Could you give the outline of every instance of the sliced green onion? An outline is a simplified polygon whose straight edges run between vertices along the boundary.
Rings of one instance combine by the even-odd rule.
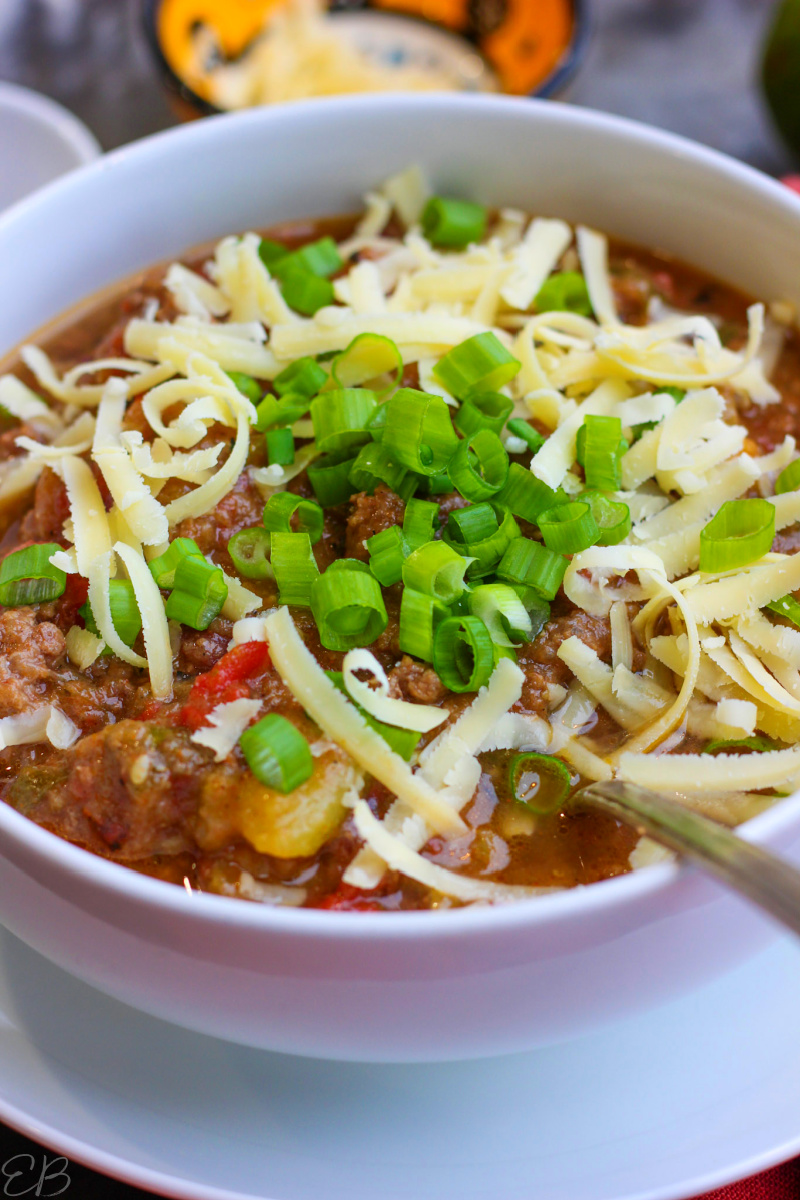
[[[409,552],[408,545],[399,526],[395,525],[367,539],[365,545],[370,557],[370,570],[381,585],[387,587],[397,583],[401,580],[403,563]]]
[[[297,264],[290,270],[286,270],[283,275],[281,290],[284,298],[289,306],[296,311],[311,317],[321,308],[332,304],[334,300],[334,289],[330,281],[306,270]]]
[[[293,723],[280,714],[270,713],[241,733],[239,744],[248,766],[255,777],[264,785],[285,794],[293,791],[308,780],[313,773],[313,759],[308,743]]]
[[[166,605],[166,617],[200,631],[206,629],[219,614],[227,598],[228,590],[222,570],[203,557],[190,555],[181,559],[175,570],[174,584]]]
[[[443,471],[429,476],[417,476],[417,489],[426,495],[447,495],[453,491],[453,486],[447,471]]]
[[[399,646],[400,650],[426,662],[432,662],[434,633],[440,622],[451,615],[446,605],[432,596],[406,586],[402,593],[399,622]]]
[[[480,241],[484,235],[487,219],[487,210],[482,206],[473,202],[434,196],[427,201],[421,216],[421,222],[424,235],[435,245],[450,248],[462,248],[472,243]]]
[[[774,491],[776,495],[796,490],[800,487],[800,457],[791,463],[779,473],[775,481]]]
[[[788,595],[765,605],[766,608],[782,616],[791,621],[795,625],[800,626],[800,604],[792,595]]]
[[[270,534],[262,527],[252,527],[240,531],[229,540],[227,549],[237,573],[245,578],[254,579],[263,579],[272,578],[274,574],[269,558],[270,548]],[[277,493],[281,495],[290,493]]]
[[[327,236],[307,244],[299,249],[275,258],[270,266],[271,274],[282,281],[299,271],[305,272],[320,278],[331,276],[341,269],[343,263],[335,242],[331,237]]]
[[[557,811],[563,806],[572,786],[572,777],[569,768],[560,760],[552,756],[529,752],[514,756],[509,766],[509,786],[513,800],[537,815],[543,815]]]
[[[465,437],[482,429],[486,428],[499,435],[513,411],[513,401],[502,393],[490,391],[480,393],[463,402],[454,417],[455,425]]]
[[[700,753],[715,755],[719,753],[725,753],[742,751],[767,752],[781,748],[780,744],[767,737],[757,736],[752,736],[747,738],[737,739],[719,739],[708,742]]]
[[[256,408],[256,431],[265,432],[275,427],[289,426],[302,417],[309,410],[310,400],[301,394],[290,392],[279,398],[272,395],[266,395]]]
[[[296,360],[278,374],[273,381],[273,386],[279,397],[292,393],[310,398],[318,394],[328,377],[326,372],[313,358],[303,357]]]
[[[550,606],[534,588],[518,583],[508,583],[519,597],[525,608],[531,621],[531,628],[526,640],[533,641],[538,634],[550,619]]]
[[[576,453],[578,463],[583,466],[588,487],[606,491],[617,491],[621,485],[621,458],[628,448],[628,444],[622,437],[621,419],[617,417],[588,415],[578,431]]]
[[[389,725],[376,719],[352,699],[348,692],[341,672],[327,671],[325,673],[337,689],[343,693],[351,704],[356,708],[366,723],[380,735],[394,751],[406,761],[410,760],[419,743],[421,735],[416,731]]]
[[[355,490],[348,476],[356,458],[345,451],[325,455],[311,462],[307,468],[308,479],[322,508],[334,507],[347,501]]]
[[[413,551],[403,564],[402,577],[405,586],[417,591],[423,592],[448,605],[465,591],[464,575],[469,565],[468,560],[443,541],[434,541],[426,544]]]
[[[434,378],[452,395],[462,400],[467,400],[482,393],[495,392],[512,380],[521,368],[521,363],[507,350],[494,333],[488,331],[473,336],[456,346],[443,356],[433,368]]]
[[[465,498],[477,503],[497,493],[507,481],[509,470],[508,456],[497,434],[487,429],[482,429],[460,440],[449,464],[448,472],[455,488]]]
[[[151,560],[148,564],[151,574],[160,589],[168,589],[173,587],[176,569],[180,562],[188,556],[203,557],[201,550],[193,539],[180,537],[173,540],[166,551],[161,555]]]
[[[480,585],[474,588],[468,598],[470,612],[482,620],[489,632],[493,642],[498,646],[513,647],[515,641],[528,640],[532,629],[532,620],[518,594],[510,585],[497,583]]]
[[[717,513],[700,533],[700,571],[705,572],[723,572],[747,565],[770,551],[775,534],[775,507],[764,499],[751,498],[725,502]]]
[[[263,524],[266,531],[273,532],[296,532],[307,533],[312,544],[316,543],[322,536],[324,521],[324,514],[319,504],[290,492],[275,492],[268,500],[263,513]]]
[[[352,558],[341,558],[333,561],[327,568],[328,572],[341,570],[352,571],[360,571],[370,575],[370,568],[368,564],[360,560]]]
[[[399,385],[403,370],[403,360],[397,345],[388,337],[368,332],[356,336],[345,349],[332,360],[331,369],[331,377],[340,388],[358,387],[365,382],[386,375],[393,376],[386,388],[393,388]]]
[[[539,516],[538,522],[545,544],[549,549],[560,554],[576,554],[595,544],[599,537],[599,530],[589,503],[582,500],[577,500],[547,510]]]
[[[227,371],[226,373],[237,389],[240,392],[248,398],[254,406],[258,405],[262,397],[262,388],[253,377],[238,371]]]
[[[290,428],[277,428],[266,431],[265,438],[269,464],[291,465],[295,457],[294,438]]]
[[[328,570],[317,578],[311,588],[311,608],[317,624],[321,643],[327,650],[344,651],[369,645],[385,630],[388,618],[379,583],[360,563],[358,569],[349,568],[343,564],[335,571]]]
[[[484,622],[474,615],[449,617],[440,623],[434,634],[433,655],[433,666],[445,686],[450,690],[458,693],[476,691],[488,681],[494,668],[495,660],[492,639]]]
[[[367,428],[374,441],[381,442],[383,438],[386,421],[387,411],[385,403],[380,403],[367,423]]]
[[[127,580],[111,579],[109,583],[109,605],[114,629],[122,641],[128,646],[132,646],[142,628],[142,619],[132,584]],[[102,637],[97,625],[88,599],[78,610],[79,615],[83,618],[86,629],[98,637]],[[112,652],[107,647],[103,654]]]
[[[424,475],[436,475],[447,467],[458,445],[458,438],[453,428],[448,408],[443,399],[414,389],[404,388],[396,392],[386,403],[386,420],[382,443],[385,448],[392,453],[409,469]]]
[[[513,436],[518,437],[526,443],[528,449],[535,454],[544,445],[545,439],[541,434],[530,425],[528,421],[522,418],[514,418],[507,421],[507,429]]]
[[[310,606],[312,585],[319,577],[319,570],[314,557],[310,538],[307,532],[273,532],[271,536],[271,561],[279,589],[279,604]]]
[[[439,507],[436,503],[419,499],[409,499],[406,505],[403,521],[403,533],[410,551],[417,549],[421,546],[433,540],[435,530],[438,525],[438,515]]]
[[[66,573],[49,562],[49,558],[63,548],[55,543],[32,545],[7,555],[0,566],[0,604],[11,607],[51,601],[64,593],[66,586]]]
[[[350,480],[355,491],[373,493],[378,484],[382,482],[397,494],[401,494],[404,482],[408,475],[407,469],[382,443],[371,442],[361,447],[350,469]],[[412,478],[410,484],[412,493],[416,484]]]
[[[501,659],[506,658],[515,663],[517,662],[517,655],[514,647],[509,647],[493,642],[492,644],[494,665],[496,667]]]
[[[378,406],[375,393],[367,389],[334,389],[322,393],[311,402],[310,408],[317,446],[325,452],[346,450],[370,441],[370,434],[366,425]]]
[[[506,484],[492,497],[494,502],[508,508],[514,515],[535,524],[541,512],[568,501],[563,490],[554,491],[519,463],[510,463]]]
[[[521,536],[520,529],[509,510],[496,505],[477,505],[470,509],[458,511],[470,513],[477,509],[491,509],[492,519],[485,520],[481,537],[477,536],[479,529],[471,523],[465,527],[464,521],[449,523],[442,537],[463,555],[473,560],[468,567],[467,576],[470,580],[484,576],[496,567],[502,558],[511,540]],[[470,536],[470,540],[462,541],[465,530]]]
[[[561,584],[569,562],[567,558],[528,538],[518,537],[510,542],[497,569],[497,573],[499,577],[512,583],[520,583],[532,588],[545,599],[552,600],[556,595]]]
[[[258,252],[259,256],[266,267],[271,270],[274,264],[287,256],[290,252],[285,245],[274,240],[266,238],[262,238],[260,242]]]
[[[498,529],[498,520],[494,509],[487,503],[473,504],[466,508],[455,510],[449,514],[446,529],[447,538],[452,541],[467,544],[481,540],[492,535]]]
[[[589,504],[599,531],[597,544],[606,546],[615,545],[624,540],[630,532],[632,525],[629,506],[622,502],[613,501],[607,495],[597,491],[585,491],[580,494],[579,499]]]
[[[582,275],[577,272],[567,271],[551,275],[542,286],[533,301],[537,312],[568,311],[590,318],[594,314],[586,283]]]

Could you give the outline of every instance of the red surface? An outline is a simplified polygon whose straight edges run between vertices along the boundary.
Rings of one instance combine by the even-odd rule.
[[[796,1159],[791,1162],[777,1167],[769,1171],[734,1185],[708,1193],[702,1200],[800,1200],[800,1159]]]

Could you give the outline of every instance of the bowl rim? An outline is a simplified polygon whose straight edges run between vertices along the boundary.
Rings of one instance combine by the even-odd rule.
[[[76,115],[52,98],[29,88],[10,82],[0,81],[0,114],[4,111],[17,112],[29,117],[56,134],[62,143],[72,151],[76,166],[91,162],[102,154],[102,149],[96,137]]]
[[[699,870],[684,862],[658,863],[612,879],[501,905],[476,905],[444,911],[345,912],[245,903],[237,898],[199,892],[141,874],[62,839],[0,801],[0,835],[77,882],[104,889],[120,899],[177,917],[201,917],[214,925],[293,936],[305,941],[323,936],[354,940],[418,940],[420,936],[446,940],[489,931],[494,933],[577,920],[622,908],[686,882]],[[354,96],[258,107],[174,127],[118,149],[52,182],[0,215],[0,240],[30,215],[92,185],[95,179],[129,171],[167,151],[176,139],[195,145],[227,135],[232,122],[242,126],[357,118],[363,110],[374,120],[377,109],[464,112],[466,117],[490,108],[509,121],[542,122],[558,127],[576,126],[615,136],[694,162],[698,166],[766,199],[800,224],[800,197],[763,173],[718,151],[628,118],[537,100],[521,105],[518,98],[444,93],[423,96],[387,93],[377,98]],[[800,820],[800,790],[738,827],[744,838],[755,843],[767,843]]]
[[[573,22],[570,40],[549,74],[533,90],[516,98],[545,99],[552,97],[566,86],[576,73],[584,58],[590,41],[592,30],[591,12],[588,0],[570,0]],[[151,52],[163,75],[163,82],[167,88],[196,110],[199,116],[220,115],[239,110],[223,110],[198,94],[179,76],[166,57],[158,35],[157,16],[161,0],[142,0],[142,26]],[[389,10],[389,14],[428,24],[436,23],[416,14]],[[454,36],[461,36],[455,31]]]

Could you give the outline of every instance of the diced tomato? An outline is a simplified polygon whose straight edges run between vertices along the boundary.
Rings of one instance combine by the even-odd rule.
[[[59,600],[56,621],[64,630],[69,629],[76,621],[78,611],[87,600],[88,592],[88,580],[77,574],[67,574],[65,590]]]
[[[250,690],[246,681],[264,672],[270,665],[269,650],[265,642],[247,642],[229,650],[212,669],[196,678],[186,703],[180,711],[178,723],[195,730],[207,724],[208,713],[219,704],[226,703],[250,696]]]
[[[382,911],[383,906],[376,900],[372,894],[346,884],[341,884],[339,888],[324,899],[317,907],[321,909],[339,911],[359,912],[372,911]]]
[[[160,713],[163,707],[162,702],[155,700],[150,700],[141,712],[139,719],[146,721],[155,719]]]

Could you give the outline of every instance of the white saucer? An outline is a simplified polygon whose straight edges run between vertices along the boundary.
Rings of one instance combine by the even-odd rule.
[[[73,1159],[142,1187],[193,1200],[375,1200],[634,1200],[679,1200],[759,1171],[800,1151],[800,947],[788,939],[694,996],[577,1041],[519,1056],[445,1065],[387,1066],[328,1063],[254,1051],[181,1030],[112,1001],[53,966],[0,930],[0,1118]]]
[[[82,122],[70,112],[54,101],[31,90],[7,83],[0,83],[0,211],[70,170],[97,157],[102,152],[98,142]]]

